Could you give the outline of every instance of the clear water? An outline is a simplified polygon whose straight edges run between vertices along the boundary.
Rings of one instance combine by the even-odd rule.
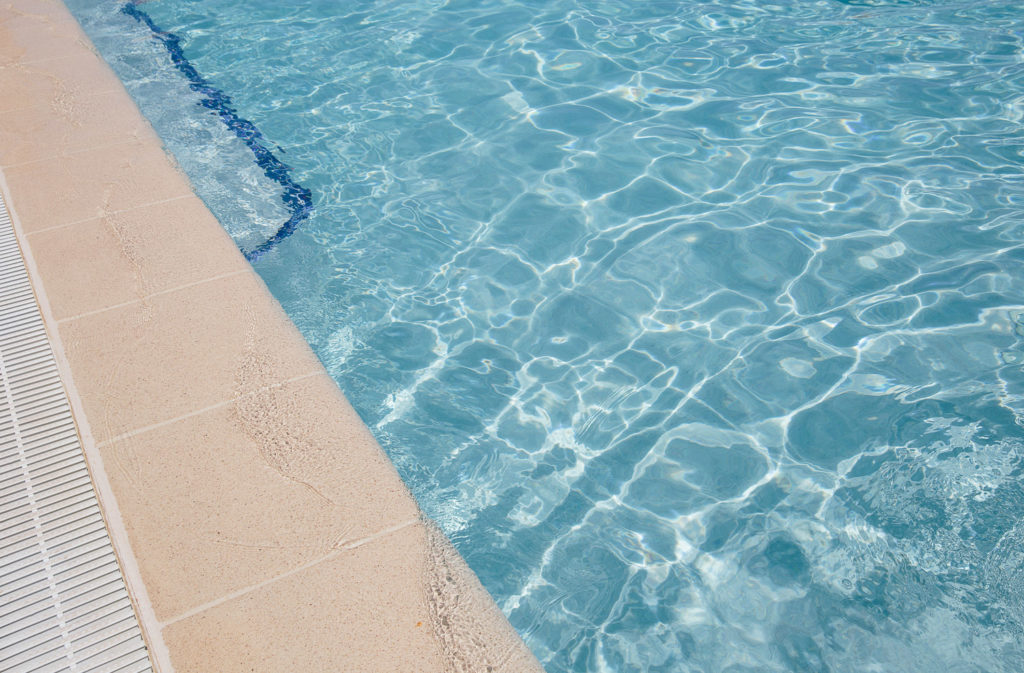
[[[735,1],[513,0],[298,1],[160,0],[140,5],[159,26],[180,36],[186,56],[263,134],[314,197],[315,214],[255,266],[380,440],[427,512],[443,526],[548,671],[865,671],[1020,671],[1024,648],[1024,6],[1002,0]],[[197,188],[244,248],[265,239],[285,217],[279,191],[169,65],[166,51],[113,1],[69,0],[72,7],[190,174]]]

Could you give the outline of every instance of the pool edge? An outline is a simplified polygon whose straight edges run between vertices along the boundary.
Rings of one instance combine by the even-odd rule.
[[[494,661],[501,671],[541,669],[451,545],[423,518],[392,466],[338,390],[327,391],[326,373],[260,280],[244,260],[185,180],[143,204],[118,194],[115,174],[101,175],[91,189],[105,189],[103,203],[90,202],[75,175],[95,176],[95,165],[76,165],[84,155],[123,167],[136,187],[148,187],[137,167],[177,172],[163,153],[162,144],[104,62],[85,63],[96,54],[62,2],[42,0],[16,0],[0,10],[0,30],[12,30],[25,48],[19,56],[9,40],[0,53],[0,73],[10,75],[24,66],[57,82],[57,90],[32,90],[24,105],[0,109],[0,119],[15,131],[0,131],[0,182],[74,414],[101,506],[157,671],[192,670],[204,651],[181,654],[181,641],[202,637],[202,625],[231,629],[239,624],[232,606],[260,625],[265,612],[261,596],[283,580],[315,579],[329,586],[354,569],[343,562],[362,553],[361,580],[403,577],[415,571],[416,596],[392,592],[390,599],[408,603],[384,608],[423,617],[405,624],[412,635],[387,644],[425,649],[408,659],[424,670],[461,670],[476,657]],[[146,482],[162,464],[152,458],[184,431],[210,436],[217,422],[229,424],[221,440],[241,453],[274,452],[276,434],[305,448],[329,446],[365,454],[357,476],[385,489],[384,505],[366,510],[380,519],[357,533],[344,532],[359,522],[344,521],[342,538],[311,541],[317,552],[255,564],[239,587],[230,588],[234,566],[190,595],[170,595],[165,586],[149,592],[161,562],[187,578],[189,570],[166,558],[153,539],[168,515],[165,501],[147,504],[130,477]],[[165,418],[139,401],[148,389],[142,379],[163,374],[146,368],[147,361],[169,367],[169,381],[177,372],[157,354],[139,348],[126,354],[106,343],[122,335],[112,328],[139,330],[139,341],[160,347],[153,334],[153,313],[174,317],[206,300],[208,310],[224,309],[224,295],[255,316],[247,337],[265,338],[260,326],[273,332],[268,344],[256,344],[249,359],[230,369],[218,393],[186,401],[205,404]],[[294,451],[266,469],[266,455],[248,455],[253,470],[290,503],[307,504],[321,534],[336,532],[338,513],[351,512],[336,494],[307,494],[321,487],[294,465],[306,459]],[[143,226],[185,206],[195,212],[177,225],[194,227],[200,240],[172,242],[171,258],[201,252],[208,267],[179,278],[159,264],[163,233]],[[95,360],[120,363],[129,355],[141,369],[115,389]],[[262,635],[232,633],[230,638],[209,638],[205,652],[229,657],[223,646],[247,647]],[[297,428],[288,426],[297,400],[310,391],[317,393],[316,413]],[[326,408],[344,420],[341,438],[320,436],[313,426]],[[457,617],[463,632],[423,636],[438,629],[467,603],[474,615]],[[71,78],[58,70],[80,55],[88,75]],[[207,475],[186,475],[213,497],[226,482],[206,483]],[[461,639],[487,641],[490,652],[464,651]],[[61,172],[52,185],[30,187],[32,174],[45,181],[48,169]],[[209,349],[210,336],[186,331],[198,351]],[[144,464],[126,467],[108,462],[125,453]],[[239,341],[235,333],[212,339],[224,348]],[[259,549],[224,558],[226,564],[263,553]],[[176,543],[203,545],[175,528]],[[224,504],[232,512],[251,502],[242,497]],[[100,91],[78,87],[77,82],[101,82]],[[292,626],[309,631],[298,609]],[[229,260],[226,273],[211,271],[219,260]],[[179,635],[177,644],[164,642],[169,628]],[[170,435],[145,447],[138,446],[165,431]],[[125,296],[117,278],[135,284]],[[402,548],[401,557],[386,561],[391,548]],[[219,323],[221,331],[240,332],[236,325]],[[128,257],[127,271],[117,266],[121,257]],[[0,89],[12,86],[9,78],[0,80]],[[61,180],[76,188],[61,192]],[[256,521],[272,521],[272,510]],[[381,613],[362,617],[381,622]],[[222,671],[240,662],[223,661]],[[193,325],[210,326],[198,316]],[[449,601],[461,590],[464,600]],[[47,201],[45,191],[60,192]],[[80,279],[95,283],[92,292]],[[201,624],[190,631],[179,625]],[[280,528],[289,533],[294,520]]]

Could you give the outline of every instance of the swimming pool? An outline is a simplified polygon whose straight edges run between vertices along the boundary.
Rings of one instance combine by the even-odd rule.
[[[160,0],[139,5],[152,27],[111,1],[71,0],[69,4],[193,180],[388,451],[425,510],[439,522],[549,671],[1013,671],[1024,653],[1024,431],[1024,161],[1024,10],[997,2],[537,2],[252,2]],[[154,26],[180,38],[181,55],[211,90],[198,91]],[[298,212],[288,190],[308,190],[311,209],[281,237]],[[256,161],[264,150],[285,168],[270,172]]]

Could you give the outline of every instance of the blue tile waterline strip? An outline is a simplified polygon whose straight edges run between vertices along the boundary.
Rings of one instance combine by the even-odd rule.
[[[198,104],[217,114],[226,127],[244,142],[254,155],[256,163],[268,178],[278,183],[283,189],[282,200],[290,213],[289,219],[269,238],[252,250],[241,250],[248,261],[254,262],[296,231],[299,225],[311,215],[313,209],[311,191],[293,180],[289,174],[292,169],[278,158],[263,144],[264,136],[252,122],[238,115],[229,96],[211,84],[201,75],[184,54],[179,36],[158,27],[149,15],[138,7],[139,0],[132,0],[122,6],[121,12],[146,25],[156,39],[164,45],[175,68],[188,80],[190,88],[202,96]]]

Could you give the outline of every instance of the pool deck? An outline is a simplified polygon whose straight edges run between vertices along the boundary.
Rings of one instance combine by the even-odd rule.
[[[59,0],[0,0],[0,182],[70,403],[95,489],[156,672],[326,671],[535,672],[541,668],[447,540],[425,520],[393,467],[286,315],[193,190],[120,83]]]

